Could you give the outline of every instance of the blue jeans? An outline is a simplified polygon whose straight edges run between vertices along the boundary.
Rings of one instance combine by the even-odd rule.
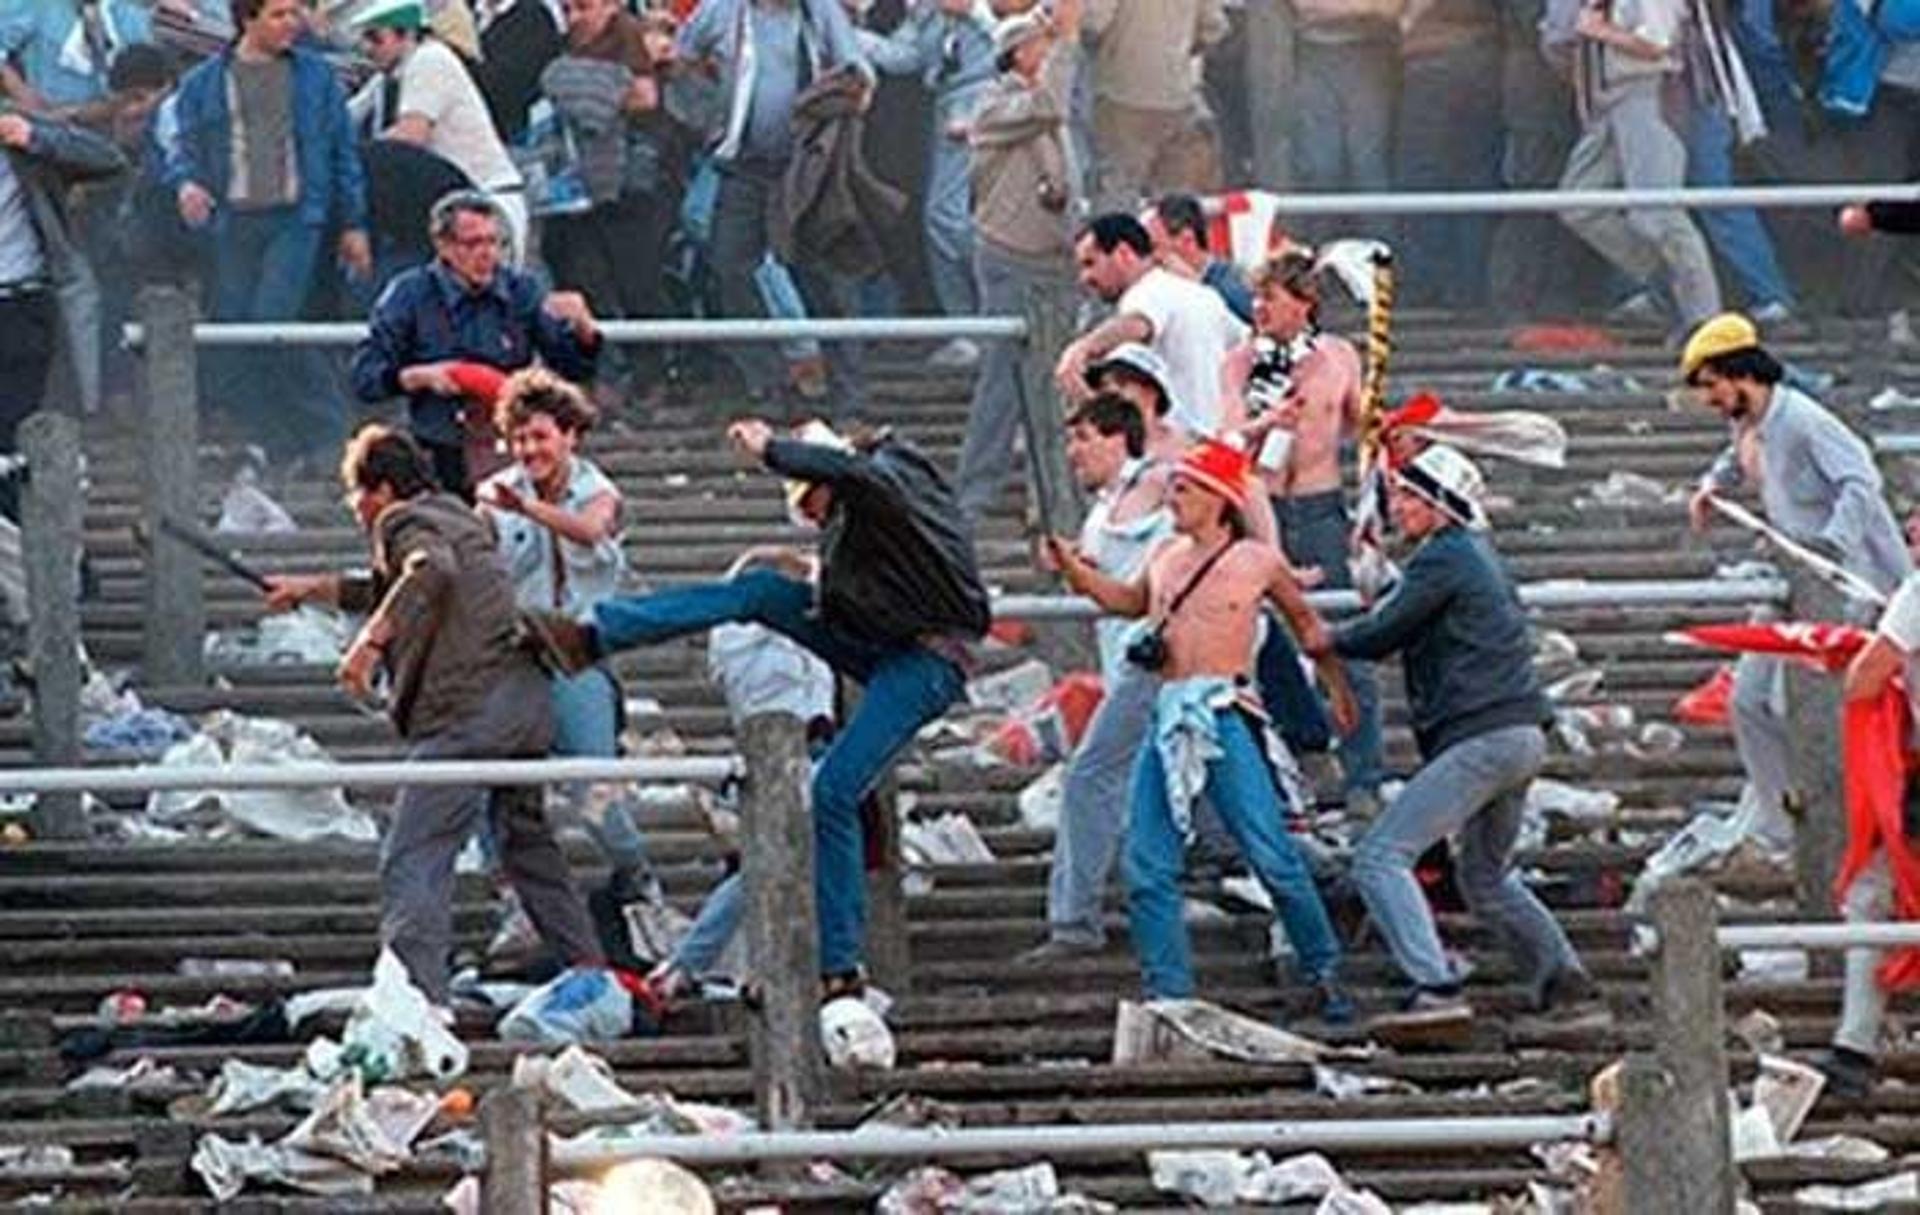
[[[671,959],[673,968],[688,976],[696,978],[711,972],[737,931],[745,912],[745,888],[741,873],[735,872],[724,879],[708,894],[687,934],[676,948]]]
[[[1300,977],[1309,983],[1333,979],[1341,954],[1334,932],[1306,861],[1288,835],[1273,776],[1243,712],[1225,708],[1218,713],[1219,740],[1224,754],[1210,765],[1205,793],[1275,906],[1298,962]],[[1167,795],[1164,766],[1157,745],[1144,745],[1135,766],[1125,870],[1128,883],[1130,926],[1149,998],[1186,998],[1194,994],[1189,938],[1182,916],[1183,900],[1179,884],[1183,866],[1183,842]]]
[[[1780,38],[1776,22],[1774,0],[1737,0],[1732,7],[1731,34],[1747,67],[1751,81],[1772,135],[1796,147],[1803,146],[1806,138],[1801,92],[1791,58]]]
[[[1511,852],[1520,827],[1526,791],[1545,759],[1547,739],[1537,726],[1512,726],[1483,733],[1449,747],[1419,770],[1363,837],[1353,858],[1352,879],[1400,969],[1419,987],[1446,988],[1458,982],[1440,942],[1429,904],[1412,872],[1416,859],[1436,842],[1458,833],[1454,875],[1468,908],[1500,936],[1517,961],[1522,976],[1537,996],[1554,973],[1580,970],[1577,955],[1554,917],[1513,870]]]
[[[549,681],[554,713],[553,755],[567,757],[613,757],[618,755],[619,686],[609,672],[599,666],[570,677],[555,677]],[[630,800],[616,800],[606,804],[603,814],[586,813],[582,820],[597,845],[616,870],[628,869],[646,871],[650,867],[642,836],[634,819],[634,808]]]
[[[1758,212],[1752,209],[1707,209],[1699,211],[1699,222],[1719,259],[1738,283],[1750,308],[1776,303],[1790,307],[1795,304],[1795,296],[1778,261],[1772,239]],[[1715,105],[1694,98],[1691,104],[1686,134],[1688,186],[1722,187],[1736,184],[1732,157],[1734,134],[1729,117]]]
[[[1277,619],[1271,619],[1256,660],[1256,680],[1265,709],[1284,741],[1296,752],[1325,752],[1330,745],[1332,728],[1326,707],[1318,691],[1303,669],[1301,655],[1286,626]]]
[[[970,315],[978,311],[973,264],[973,224],[971,212],[970,151],[967,141],[946,135],[947,122],[968,118],[974,98],[961,98],[966,104],[937,103],[934,108],[935,127],[932,133],[923,209],[929,277],[943,312],[951,316]]]
[[[813,588],[807,583],[765,570],[751,570],[730,579],[603,601],[594,609],[594,623],[604,652],[665,641],[729,622],[757,622],[793,640],[865,687],[862,701],[831,743],[815,770],[811,788],[815,836],[815,884],[820,930],[821,967],[824,973],[844,972],[860,965],[865,923],[865,882],[859,805],[924,725],[942,714],[964,691],[964,675],[954,663],[917,644],[887,645],[851,634],[820,619],[813,611]]]
[[[1341,490],[1330,490],[1322,493],[1274,499],[1274,511],[1283,549],[1289,560],[1299,567],[1318,567],[1326,577],[1322,585],[1329,589],[1349,589],[1353,585],[1349,563],[1349,521]],[[1376,677],[1371,663],[1348,661],[1342,663],[1358,709],[1355,728],[1341,739],[1340,756],[1347,789],[1373,792],[1384,778],[1381,709]]]
[[[330,453],[344,439],[344,421],[327,367],[317,351],[231,350],[208,359],[211,396],[241,421],[248,436],[277,461],[307,454]],[[227,217],[215,243],[212,319],[218,321],[289,321],[299,319],[320,266],[322,229],[302,222],[294,206],[255,211],[235,211]]]
[[[1502,52],[1497,42],[1490,40],[1404,60],[1398,113],[1395,188],[1410,191],[1479,191],[1499,189],[1502,163]],[[1401,220],[1409,304],[1472,308],[1486,303],[1491,232],[1495,217],[1483,215],[1435,215]]]

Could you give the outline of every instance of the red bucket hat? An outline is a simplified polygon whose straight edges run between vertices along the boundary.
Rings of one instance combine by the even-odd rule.
[[[1237,509],[1245,511],[1252,466],[1246,453],[1218,440],[1202,439],[1186,450],[1175,470],[1176,475],[1192,481],[1226,500]]]

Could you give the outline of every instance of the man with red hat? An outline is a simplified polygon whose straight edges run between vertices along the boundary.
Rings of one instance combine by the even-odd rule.
[[[1453,448],[1433,444],[1396,469],[1390,488],[1390,509],[1396,530],[1415,546],[1397,586],[1366,615],[1302,639],[1309,654],[1375,661],[1401,653],[1413,731],[1425,764],[1377,818],[1356,848],[1351,877],[1399,967],[1414,984],[1401,1009],[1375,1023],[1380,1031],[1448,1032],[1465,1029],[1473,1016],[1412,869],[1417,859],[1438,841],[1455,836],[1455,874],[1468,907],[1502,931],[1538,1011],[1557,1011],[1591,1004],[1595,990],[1563,930],[1514,870],[1512,856],[1528,787],[1544,762],[1550,709],[1535,678],[1528,624],[1517,595],[1486,536],[1480,469]]]
[[[1283,747],[1266,729],[1250,679],[1262,604],[1271,600],[1302,640],[1324,655],[1326,628],[1305,598],[1290,566],[1274,546],[1248,538],[1244,517],[1254,486],[1245,454],[1210,439],[1192,447],[1173,471],[1168,502],[1176,535],[1155,549],[1140,576],[1126,583],[1102,574],[1059,537],[1049,544],[1069,584],[1114,614],[1147,619],[1127,648],[1127,660],[1161,675],[1149,745],[1142,748],[1134,772],[1125,862],[1132,933],[1150,998],[1184,998],[1194,993],[1188,938],[1181,918],[1183,841],[1191,832],[1193,804],[1202,794],[1210,800],[1275,906],[1298,961],[1300,978],[1313,989],[1313,1011],[1330,1022],[1351,1019],[1353,1004],[1337,984],[1339,945],[1305,859],[1288,836],[1274,776],[1298,775]],[[1338,662],[1323,658],[1318,664],[1339,722],[1350,723],[1355,709]]]

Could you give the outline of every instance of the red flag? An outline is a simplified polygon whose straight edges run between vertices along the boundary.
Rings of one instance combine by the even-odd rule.
[[[1666,640],[1671,643],[1729,652],[1767,654],[1798,660],[1822,670],[1839,671],[1866,645],[1870,634],[1854,626],[1817,622],[1783,622],[1779,623],[1737,623],[1694,626],[1666,633]]]
[[[1920,920],[1920,858],[1913,853],[1905,833],[1904,810],[1907,776],[1905,759],[1910,727],[1907,691],[1897,678],[1876,699],[1849,701],[1843,707],[1843,751],[1848,837],[1835,885],[1836,902],[1843,900],[1849,887],[1870,862],[1877,849],[1884,852],[1893,884],[1892,914],[1898,920]],[[1888,951],[1876,975],[1881,986],[1890,990],[1920,987],[1920,948],[1909,947]]]

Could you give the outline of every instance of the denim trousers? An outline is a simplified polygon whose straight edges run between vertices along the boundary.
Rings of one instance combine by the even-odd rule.
[[[917,644],[889,645],[862,638],[822,620],[814,611],[812,585],[767,570],[750,570],[730,579],[603,601],[595,607],[593,620],[603,652],[665,641],[731,622],[757,622],[801,644],[843,675],[863,684],[864,696],[816,766],[811,786],[815,844],[815,885],[820,927],[821,968],[825,974],[850,970],[861,963],[865,925],[865,880],[859,806],[923,726],[943,713],[964,691],[964,676],[956,664]]]
[[[1356,849],[1351,878],[1400,969],[1419,987],[1447,987],[1459,982],[1440,943],[1432,911],[1412,871],[1416,861],[1433,843],[1457,834],[1454,855],[1456,879],[1469,910],[1497,931],[1519,965],[1521,977],[1537,995],[1555,973],[1581,969],[1578,959],[1559,924],[1513,869],[1512,852],[1521,824],[1526,790],[1544,762],[1547,738],[1538,726],[1524,725],[1495,729],[1452,745],[1421,768],[1369,829]]]
[[[968,143],[945,133],[948,123],[967,119],[977,98],[963,97],[956,100],[965,104],[939,103],[934,108],[935,126],[930,139],[929,160],[924,192],[923,216],[929,277],[942,311],[950,316],[971,315],[979,310],[973,264],[974,243],[969,170],[971,155]]]
[[[702,904],[687,934],[676,947],[671,959],[672,967],[685,975],[697,978],[711,972],[735,935],[744,916],[746,891],[742,874],[735,871],[714,887]]]
[[[230,350],[207,359],[209,395],[242,423],[243,430],[276,461],[330,453],[344,438],[344,417],[338,405],[338,395],[323,357],[314,350]],[[287,321],[299,319],[321,265],[322,228],[302,222],[295,206],[235,212],[227,217],[215,244],[212,319],[219,321]]]
[[[1300,979],[1310,983],[1333,979],[1338,966],[1340,947],[1306,860],[1287,833],[1283,807],[1260,743],[1243,710],[1228,708],[1217,711],[1218,739],[1223,754],[1210,763],[1205,793],[1259,881],[1270,896],[1297,959]],[[1190,944],[1182,913],[1183,842],[1167,792],[1164,764],[1157,746],[1142,746],[1135,765],[1125,864],[1131,932],[1149,998],[1186,998],[1195,993]]]
[[[554,716],[553,755],[567,757],[614,757],[618,755],[619,685],[605,668],[595,667],[573,676],[552,678],[550,685]],[[589,811],[581,814],[582,823],[615,870],[646,870],[651,868],[630,798],[609,801],[599,813]],[[573,790],[576,803],[584,801],[585,788]]]
[[[781,166],[736,164],[721,166],[713,214],[709,254],[724,317],[758,319],[769,315],[756,275],[769,250],[768,212],[778,193]],[[824,343],[829,375],[832,420],[852,420],[863,416],[867,406],[863,346],[857,342],[836,341]],[[729,348],[728,353],[739,368],[750,392],[764,400],[785,396],[785,375],[779,355],[765,342],[747,342]],[[813,267],[799,264],[787,267],[812,319],[844,317],[851,313],[843,282]]]
[[[1502,158],[1502,52],[1497,42],[1488,39],[1404,60],[1396,125],[1395,188],[1410,191],[1484,191],[1500,189]],[[1411,216],[1399,222],[1407,286],[1406,304],[1470,308],[1485,305],[1488,289],[1488,264],[1493,217],[1484,215]]]
[[[1328,589],[1348,589],[1353,586],[1349,562],[1350,523],[1340,489],[1272,501],[1282,546],[1289,561],[1302,568],[1318,567],[1326,578],[1321,585]],[[1357,720],[1353,729],[1341,739],[1340,755],[1346,787],[1350,790],[1374,791],[1383,779],[1382,760],[1383,749],[1381,709],[1377,679],[1372,664],[1346,660],[1342,665],[1356,701]]]
[[[1107,879],[1126,828],[1128,785],[1138,754],[1148,735],[1159,678],[1136,665],[1124,662],[1108,682],[1101,701],[1064,773],[1061,809],[1051,858],[1047,902],[1049,933],[1053,940],[1096,947],[1106,940],[1101,911]]]
[[[1758,211],[1750,208],[1728,209],[1709,208],[1699,212],[1699,223],[1722,264],[1742,289],[1749,309],[1775,303],[1790,307],[1797,302],[1778,259],[1773,240]],[[1688,187],[1722,187],[1735,185],[1733,154],[1734,131],[1727,115],[1715,105],[1697,98],[1691,99],[1686,136]]]

